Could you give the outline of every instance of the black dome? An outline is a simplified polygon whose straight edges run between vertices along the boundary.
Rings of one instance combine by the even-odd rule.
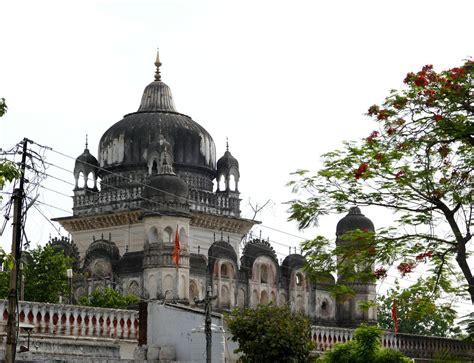
[[[180,204],[184,204],[187,202],[188,194],[188,186],[184,181],[174,174],[159,174],[148,181],[143,193],[144,198],[155,200],[156,199],[163,202],[176,202]]]
[[[362,230],[366,229],[373,232],[375,230],[373,222],[368,218],[363,215],[358,207],[353,207],[349,210],[348,214],[339,221],[336,228],[336,236],[339,237],[350,231],[354,231],[358,229]]]
[[[77,157],[75,162],[74,173],[85,172],[87,175],[89,171],[96,171],[98,167],[99,169],[99,164],[96,158],[91,154],[90,153],[88,148],[86,147],[84,151],[81,155]]]
[[[231,153],[227,150],[224,154],[217,162],[217,167],[218,171],[223,170],[229,170],[234,167],[238,170],[239,168],[239,164],[236,158],[233,157]]]

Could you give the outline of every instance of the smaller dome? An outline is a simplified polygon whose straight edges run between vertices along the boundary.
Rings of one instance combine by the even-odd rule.
[[[336,236],[339,237],[343,235],[348,232],[358,230],[356,229],[364,230],[366,229],[373,232],[375,230],[373,222],[368,218],[363,215],[358,207],[353,207],[349,210],[348,214],[339,221],[336,228]]]
[[[165,83],[161,81],[153,81],[144,90],[140,105],[138,112],[155,112],[162,111],[177,112],[174,103],[171,91],[169,87]]]
[[[237,263],[237,255],[232,245],[226,241],[222,240],[221,241],[217,241],[213,243],[210,247],[208,251],[208,254],[209,260],[214,259],[223,258],[227,258],[236,263]]]
[[[221,171],[223,172],[228,171],[232,168],[236,168],[238,172],[239,166],[239,164],[236,158],[233,157],[229,150],[227,150],[224,154],[217,162],[217,168],[218,172]]]
[[[189,192],[187,184],[180,178],[174,174],[159,174],[148,181],[144,190],[143,195],[145,198],[154,200],[156,199],[163,202],[176,202],[182,204],[186,203]]]
[[[87,174],[88,172],[95,171],[99,168],[99,164],[97,159],[91,154],[90,153],[88,148],[86,147],[84,151],[81,155],[77,157],[75,163],[74,172],[75,174],[81,172],[81,171]]]

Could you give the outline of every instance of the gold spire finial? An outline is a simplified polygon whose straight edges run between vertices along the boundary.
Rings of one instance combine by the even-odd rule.
[[[156,60],[154,64],[155,64],[156,68],[155,77],[155,81],[161,81],[161,79],[160,68],[162,64],[160,61],[159,54],[159,50],[158,48],[157,53]]]

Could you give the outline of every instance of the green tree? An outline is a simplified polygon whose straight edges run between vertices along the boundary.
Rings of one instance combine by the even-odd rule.
[[[349,342],[336,344],[334,348],[326,353],[316,361],[319,363],[365,363],[369,362],[374,363],[407,363],[412,361],[397,351],[381,347],[381,337],[382,331],[376,327],[361,326],[354,331],[354,339]]]
[[[226,316],[226,322],[229,330],[232,334],[232,340],[238,342],[239,346],[235,353],[243,353],[242,361],[247,362],[304,362],[309,361],[309,356],[313,346],[311,339],[311,330],[309,321],[304,317],[300,315],[293,315],[287,306],[260,305],[254,309],[244,309],[236,308],[231,313]]]
[[[24,299],[28,301],[44,302],[55,303],[59,303],[59,296],[67,297],[69,293],[68,282],[66,271],[72,267],[72,259],[65,256],[63,252],[56,250],[50,246],[43,247],[39,246],[28,253],[30,258],[25,259],[23,268],[24,282]],[[0,273],[0,298],[7,298],[9,282],[9,271]]]
[[[98,307],[108,308],[125,309],[130,305],[138,303],[139,300],[138,297],[132,294],[123,295],[118,291],[111,288],[106,288],[104,289],[97,289],[89,296],[84,296],[79,299],[79,305]]]
[[[68,280],[66,270],[72,268],[72,259],[65,256],[63,251],[59,251],[48,245],[44,247],[39,246],[30,252],[31,257],[31,261],[24,266],[25,284],[24,290],[25,292],[25,300],[30,301],[59,303],[59,296],[67,297],[69,294]]]
[[[385,295],[378,298],[378,309],[377,311],[378,323],[381,328],[388,330],[393,330],[392,305],[396,300],[399,333],[434,336],[457,337],[461,335],[461,329],[453,323],[457,315],[450,303],[443,303],[439,301],[440,289],[433,293],[433,289],[434,279],[420,279],[416,283],[405,289],[401,289],[398,284]]]
[[[435,287],[442,282],[446,284],[460,276],[464,284],[463,291],[468,291],[474,304],[474,286],[473,273],[468,263],[468,245],[472,237],[470,229],[473,214],[474,154],[474,61],[468,60],[462,66],[436,73],[430,64],[417,73],[409,73],[404,81],[406,87],[401,90],[392,90],[383,104],[370,107],[367,114],[376,121],[376,128],[370,135],[358,142],[346,142],[341,149],[323,155],[323,167],[313,176],[302,170],[296,173],[297,179],[289,183],[299,192],[308,192],[307,197],[291,201],[290,220],[298,221],[300,228],[305,228],[317,221],[322,215],[346,210],[350,205],[383,207],[393,212],[396,217],[394,225],[379,229],[375,235],[365,231],[357,231],[343,238],[361,240],[358,250],[354,250],[355,243],[338,249],[335,253],[352,265],[364,262],[376,263],[376,277],[383,277],[390,266],[396,266],[402,275],[410,274],[419,264],[427,262],[431,273],[436,279]],[[309,268],[335,272],[336,263],[330,241],[321,236],[305,243],[304,248],[309,257]]]

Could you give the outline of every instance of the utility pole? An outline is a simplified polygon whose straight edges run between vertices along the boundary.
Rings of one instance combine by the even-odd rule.
[[[17,328],[16,309],[18,298],[17,294],[18,282],[18,272],[20,267],[22,231],[22,211],[24,196],[24,185],[25,179],[24,177],[26,165],[27,147],[28,139],[24,138],[23,143],[22,159],[20,169],[21,173],[19,187],[14,190],[12,197],[14,201],[12,245],[11,251],[14,263],[11,271],[10,278],[8,301],[7,341],[6,347],[5,358],[5,363],[13,363],[15,360],[16,347],[17,341]]]
[[[212,351],[212,329],[211,331],[212,319],[211,313],[212,306],[211,302],[217,298],[217,296],[211,296],[212,290],[211,286],[208,286],[206,296],[203,300],[199,300],[195,299],[195,304],[204,304],[205,316],[205,324],[206,346],[206,362],[211,363]]]

